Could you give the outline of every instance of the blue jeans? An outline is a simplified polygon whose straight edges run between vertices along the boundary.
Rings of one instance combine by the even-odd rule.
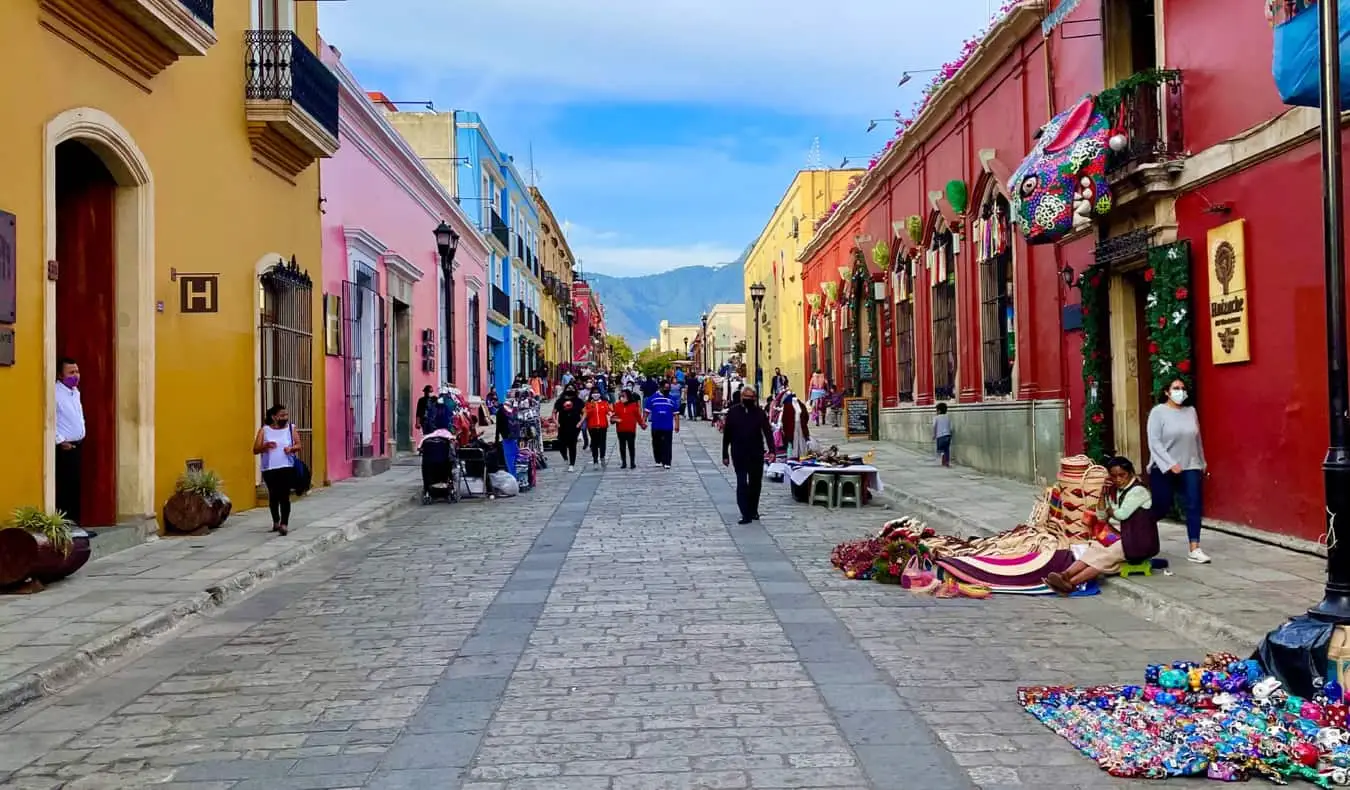
[[[936,437],[935,441],[936,451],[940,458],[942,464],[946,465],[950,463],[950,452],[952,437],[949,433],[949,435]]]
[[[1204,474],[1202,470],[1184,470],[1179,473],[1165,472],[1154,469],[1150,475],[1150,483],[1154,513],[1159,519],[1169,516],[1176,496],[1180,495],[1187,529],[1188,540],[1193,543],[1198,543],[1200,539],[1202,515],[1202,486]]]

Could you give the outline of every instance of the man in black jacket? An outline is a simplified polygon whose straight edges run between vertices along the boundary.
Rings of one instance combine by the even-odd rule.
[[[723,464],[734,466],[737,481],[736,492],[741,518],[738,524],[745,525],[761,517],[758,512],[766,449],[773,446],[773,436],[767,413],[758,405],[756,390],[747,384],[740,391],[740,402],[729,409],[724,419],[723,434]]]

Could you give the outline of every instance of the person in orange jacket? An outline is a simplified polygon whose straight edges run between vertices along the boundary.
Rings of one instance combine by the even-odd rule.
[[[640,397],[634,392],[625,390],[620,393],[619,400],[613,410],[617,440],[623,468],[636,469],[635,436],[639,427],[646,429]]]
[[[590,400],[585,407],[585,421],[589,438],[589,442],[593,458],[593,465],[606,465],[607,436],[610,419],[613,409],[612,405],[605,400],[598,389],[592,389],[590,393]]]

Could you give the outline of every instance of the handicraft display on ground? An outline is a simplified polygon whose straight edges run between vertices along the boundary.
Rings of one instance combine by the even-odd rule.
[[[1146,667],[1141,685],[1087,687],[1025,687],[1018,690],[1019,704],[1115,777],[1160,779],[1178,776],[1194,776],[1226,781],[1239,781],[1259,777],[1282,785],[1299,778],[1322,787],[1350,786],[1350,736],[1345,731],[1347,708],[1339,684],[1330,681],[1311,701],[1285,693],[1279,681],[1267,675],[1259,662],[1218,652],[1199,663],[1184,661]]]

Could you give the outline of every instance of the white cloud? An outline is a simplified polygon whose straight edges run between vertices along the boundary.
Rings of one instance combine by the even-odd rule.
[[[941,3],[888,0],[841,0],[823,5],[802,0],[671,0],[639,4],[626,0],[584,0],[567,4],[553,0],[496,0],[490,3],[464,3],[441,0],[359,0],[324,5],[321,20],[325,37],[361,62],[408,71],[410,82],[422,83],[432,75],[456,81],[464,106],[478,106],[488,94],[500,99],[525,91],[529,102],[558,103],[588,99],[727,102],[779,109],[854,115],[896,106],[895,81],[904,70],[935,67],[955,54],[960,42],[987,18],[988,11],[998,0],[945,0]]]

